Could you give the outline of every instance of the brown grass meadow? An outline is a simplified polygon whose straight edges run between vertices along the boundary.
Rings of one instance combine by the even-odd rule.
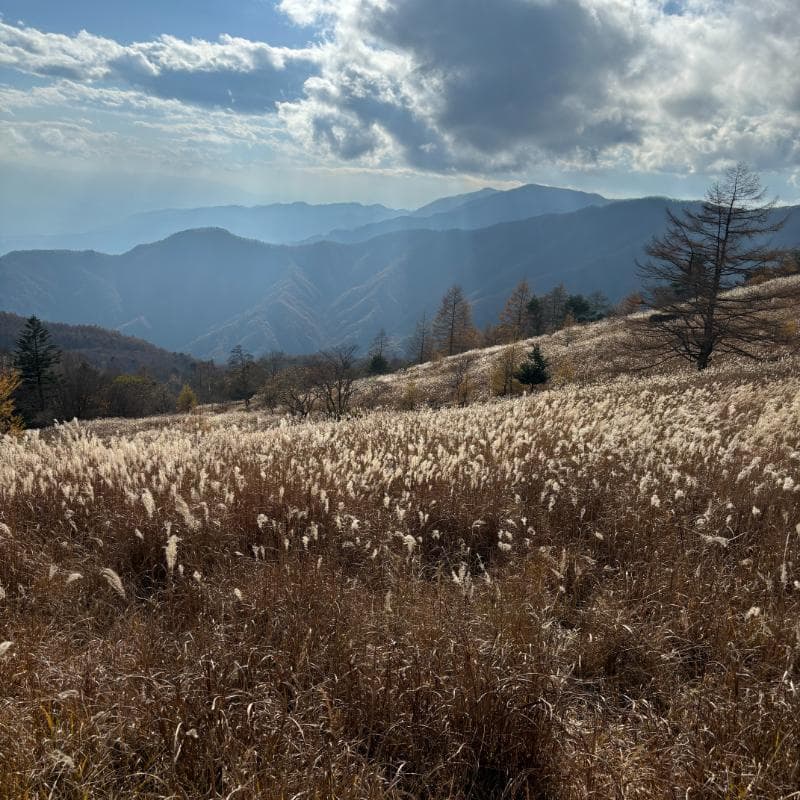
[[[569,384],[530,396],[437,410],[377,411],[347,421],[294,423],[256,413],[175,417],[166,424],[66,425],[48,434],[0,440],[0,799],[381,799],[792,798],[800,796],[800,384],[796,359],[770,365]]]

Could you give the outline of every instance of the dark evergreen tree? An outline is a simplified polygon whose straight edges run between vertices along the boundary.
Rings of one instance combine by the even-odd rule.
[[[550,377],[549,366],[541,351],[539,345],[535,345],[517,371],[514,376],[519,383],[528,386],[541,385],[547,383]]]
[[[368,375],[380,375],[388,373],[390,370],[389,364],[386,358],[382,354],[376,353],[370,357],[367,367]]]
[[[527,305],[527,310],[531,328],[531,335],[536,336],[543,334],[545,332],[544,317],[544,312],[542,300],[533,294]]]
[[[595,318],[591,304],[587,298],[580,294],[569,295],[565,305],[565,317],[570,314],[574,320],[579,323],[591,321]]]
[[[14,356],[14,365],[20,376],[22,398],[20,404],[22,412],[30,418],[46,411],[57,382],[54,368],[60,360],[60,351],[51,341],[49,331],[36,316],[31,316],[26,322],[16,344]]]

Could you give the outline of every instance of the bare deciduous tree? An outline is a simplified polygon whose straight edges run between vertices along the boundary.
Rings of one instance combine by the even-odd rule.
[[[305,418],[313,411],[317,398],[316,389],[308,366],[289,366],[268,378],[262,388],[261,393],[261,398],[265,405],[272,410],[283,408],[293,416]]]
[[[389,338],[384,328],[381,328],[372,341],[368,354],[371,356],[376,356],[383,358],[387,355],[389,348]]]
[[[414,332],[409,339],[406,350],[408,358],[415,364],[421,364],[430,360],[433,355],[433,337],[429,320],[424,312],[415,328]]]
[[[643,304],[654,313],[630,319],[631,343],[648,364],[654,366],[675,359],[687,359],[701,371],[709,365],[714,354],[725,353],[757,358],[761,347],[785,339],[785,323],[780,313],[797,300],[795,286],[777,287],[774,292],[732,291],[778,261],[783,254],[771,249],[768,236],[780,229],[785,220],[775,216],[775,201],[767,202],[758,176],[741,163],[727,171],[723,179],[710,187],[699,209],[686,208],[680,215],[668,211],[667,230],[663,236],[655,238],[646,249],[648,259],[638,265],[648,288]]]
[[[474,354],[463,354],[452,361],[452,365],[449,372],[448,381],[453,394],[454,401],[459,405],[464,406],[468,405],[473,392],[473,373],[477,358]]]
[[[311,376],[317,395],[327,415],[332,419],[339,420],[349,413],[354,393],[354,383],[357,377],[356,358],[357,345],[341,345],[322,352],[315,357],[310,368]]]

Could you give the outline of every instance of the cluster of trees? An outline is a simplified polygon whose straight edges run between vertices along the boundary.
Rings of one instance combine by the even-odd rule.
[[[480,336],[472,323],[471,307],[461,288],[455,285],[447,293],[430,325],[424,315],[418,323],[408,351],[409,360],[420,363],[438,355],[452,356],[480,345],[508,344],[578,324],[595,321],[616,312],[624,317],[643,309],[650,312],[629,318],[626,349],[643,368],[654,368],[673,360],[686,360],[700,370],[707,368],[718,353],[760,359],[775,345],[787,344],[798,337],[797,309],[800,304],[800,283],[789,281],[773,284],[767,292],[746,290],[772,279],[800,274],[800,248],[788,251],[772,247],[771,238],[787,221],[776,210],[776,201],[766,201],[760,178],[740,162],[710,187],[700,208],[685,208],[681,215],[668,211],[666,234],[654,238],[646,249],[647,260],[638,264],[645,289],[624,299],[615,310],[600,292],[589,295],[569,294],[562,285],[536,297],[524,279],[511,293],[496,325],[489,325]],[[498,393],[508,394],[516,383],[521,383],[518,350],[509,347],[503,354],[494,379]],[[546,369],[532,352],[527,361],[533,374],[546,374]],[[453,370],[454,380],[462,387],[468,359]]]
[[[452,356],[474,348],[513,343],[528,338],[557,331],[573,325],[595,321],[611,314],[614,309],[602,293],[596,292],[588,296],[568,293],[563,284],[539,296],[534,294],[526,280],[521,280],[509,297],[495,325],[490,324],[480,333],[474,324],[471,304],[460,286],[454,285],[445,293],[435,316],[431,319],[425,314],[419,319],[407,345],[406,354],[411,363],[423,363],[439,356]]]
[[[406,345],[407,360],[400,359],[384,329],[378,332],[365,358],[359,358],[355,345],[341,345],[308,357],[291,359],[281,354],[272,354],[262,361],[270,365],[265,381],[257,374],[255,358],[238,347],[230,351],[229,366],[241,391],[238,396],[248,403],[255,386],[260,386],[260,400],[271,409],[281,408],[298,417],[306,417],[314,411],[338,420],[352,409],[354,382],[360,377],[383,374],[407,365],[423,363],[438,357],[462,355],[452,363],[450,373],[453,395],[457,402],[465,404],[470,396],[473,360],[464,351],[491,344],[516,342],[542,333],[601,318],[610,312],[610,305],[602,295],[569,295],[562,285],[537,298],[523,279],[511,294],[497,324],[481,334],[473,323],[472,306],[461,287],[454,284],[445,294],[433,319],[423,313]],[[515,389],[546,383],[550,376],[549,367],[537,345],[526,357],[516,349],[505,370],[506,388],[497,393],[506,394]]]
[[[53,344],[49,330],[34,316],[26,321],[12,353],[0,357],[0,378],[6,403],[12,404],[17,423],[35,427],[50,424],[54,419],[91,418],[102,416],[140,416],[172,410],[175,404],[176,388],[145,375],[112,374],[97,369],[72,353],[61,351]]]
[[[54,344],[49,329],[34,315],[26,320],[19,334],[13,351],[0,354],[0,432],[8,432],[11,428],[10,420],[13,416],[15,429],[48,425],[55,420],[88,419],[106,416],[138,417],[170,412],[176,409],[191,410],[199,401],[208,402],[225,400],[231,395],[231,382],[226,372],[210,362],[190,362],[185,374],[172,374],[169,379],[160,381],[144,370],[135,374],[119,373],[97,368],[75,353],[61,350]]]
[[[59,419],[88,419],[106,416],[139,417],[172,412],[191,412],[201,403],[243,401],[247,408],[256,394],[272,409],[280,406],[299,416],[305,416],[317,409],[336,419],[348,413],[352,405],[354,381],[360,377],[391,372],[404,364],[393,352],[386,331],[380,330],[365,358],[358,358],[356,346],[343,345],[309,356],[290,356],[281,352],[271,352],[256,358],[239,344],[233,348],[224,367],[208,362],[193,362],[185,375],[173,375],[168,381],[158,381],[146,372],[116,374],[97,369],[73,353],[63,352],[53,344],[50,332],[40,320],[32,316],[25,323],[12,353],[0,354],[0,433],[27,427],[41,427]]]
[[[299,417],[306,417],[314,411],[321,412],[334,419],[339,419],[348,413],[352,405],[355,381],[361,377],[384,374],[395,370],[406,364],[395,353],[387,333],[382,328],[375,337],[365,356],[359,357],[357,346],[349,344],[338,345],[308,356],[290,356],[277,350],[257,359],[240,346],[233,347],[228,358],[227,380],[230,399],[242,400],[247,408],[256,394],[262,403],[270,409],[282,408]]]
[[[354,394],[354,382],[369,370],[375,360],[375,354],[370,355],[365,365],[357,357],[357,348],[353,345],[342,345],[321,352],[305,359],[301,363],[276,373],[262,386],[261,397],[266,406],[274,410],[280,406],[296,416],[305,417],[316,410],[333,419],[339,420],[351,410]]]

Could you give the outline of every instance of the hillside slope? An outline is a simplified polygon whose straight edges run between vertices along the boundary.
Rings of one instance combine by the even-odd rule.
[[[391,374],[364,378],[358,382],[358,393],[364,405],[400,408],[428,405],[436,407],[457,404],[465,398],[470,402],[484,402],[496,395],[503,384],[497,382],[497,375],[510,363],[519,364],[534,346],[538,346],[549,364],[551,378],[548,388],[556,388],[573,384],[586,385],[623,376],[633,381],[646,376],[670,378],[676,373],[697,377],[697,367],[680,358],[650,366],[632,343],[628,322],[650,312],[642,311],[630,317],[614,316],[595,322],[571,327],[518,342],[475,349],[462,354],[407,367]],[[751,345],[760,361],[716,353],[705,375],[724,374],[756,374],[769,368],[773,374],[797,375],[800,364],[800,335],[795,335],[793,339],[779,346],[771,344]],[[791,288],[800,299],[800,276],[789,276],[750,287],[740,287],[732,290],[739,295],[772,296]],[[793,313],[781,312],[789,323],[795,322],[800,303]],[[467,390],[457,388],[458,376],[466,376]]]

